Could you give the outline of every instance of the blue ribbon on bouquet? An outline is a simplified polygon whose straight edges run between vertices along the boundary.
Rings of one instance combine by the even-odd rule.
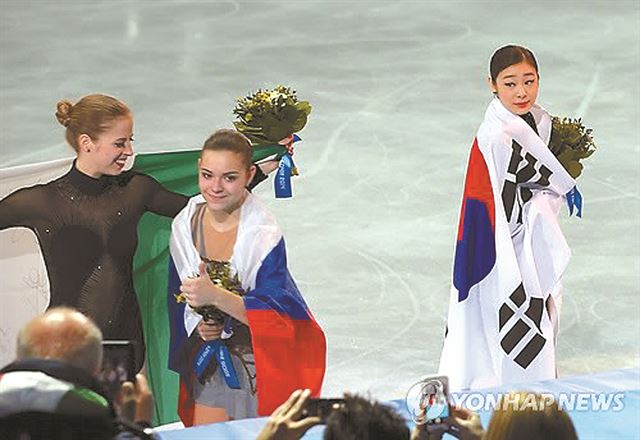
[[[577,217],[582,218],[582,213],[583,197],[576,185],[565,195],[569,211],[569,216],[573,215],[574,209],[575,208]]]
[[[281,158],[274,182],[275,198],[291,198],[292,194],[291,175],[297,175],[296,168],[291,155],[287,152]],[[300,141],[301,139],[297,134],[293,134],[293,138],[291,144]]]
[[[219,340],[212,340],[205,343],[199,351],[195,361],[195,369],[196,375],[200,378],[209,364],[215,356],[218,363],[220,372],[229,388],[236,389],[240,389],[240,384],[228,349],[224,343]]]

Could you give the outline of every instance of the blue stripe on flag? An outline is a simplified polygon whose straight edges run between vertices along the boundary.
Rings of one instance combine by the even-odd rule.
[[[471,287],[477,284],[487,276],[495,264],[496,260],[495,237],[487,206],[483,202],[473,199],[465,199],[462,240],[458,241],[456,245],[453,276],[453,283],[458,292],[459,303],[467,299]]]
[[[285,243],[282,237],[279,242],[263,261],[256,278],[256,287],[245,296],[245,307],[250,310],[269,310],[288,315],[291,319],[304,320],[311,319],[307,306],[301,294],[287,268]]]
[[[185,357],[181,355],[181,351],[185,344],[188,338],[184,325],[184,314],[185,304],[177,302],[174,295],[180,293],[181,281],[172,258],[169,258],[167,303],[170,327],[169,368],[174,371],[181,373],[188,374],[189,370],[189,366],[184,361]]]

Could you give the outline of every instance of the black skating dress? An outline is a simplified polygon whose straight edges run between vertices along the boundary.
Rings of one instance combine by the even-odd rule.
[[[96,179],[84,174],[77,169],[75,164],[67,174],[46,184],[40,184],[18,190],[0,201],[0,229],[23,226],[33,230],[37,237],[48,274],[51,293],[49,307],[66,306],[76,308],[94,320],[102,331],[104,339],[126,339],[136,342],[136,366],[139,371],[146,357],[140,310],[133,284],[133,259],[137,246],[137,228],[139,220],[146,211],[173,218],[186,204],[188,197],[167,190],[152,177],[133,171],[127,171],[117,176],[103,176]],[[258,169],[248,188],[252,188],[268,177]]]

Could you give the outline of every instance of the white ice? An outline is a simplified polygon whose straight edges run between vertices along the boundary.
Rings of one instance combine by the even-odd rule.
[[[535,51],[541,68],[541,104],[555,115],[580,116],[593,128],[598,148],[578,182],[586,200],[583,220],[563,218],[562,225],[574,254],[565,278],[565,296],[558,350],[560,376],[640,365],[640,207],[638,179],[640,168],[640,3],[636,1],[307,1],[87,1],[1,0],[0,5],[0,131],[1,167],[70,156],[71,152],[53,115],[56,101],[95,92],[109,93],[128,102],[136,114],[135,149],[145,152],[198,147],[214,129],[231,124],[234,100],[250,91],[280,83],[291,86],[314,106],[310,121],[301,134],[305,141],[295,154],[302,176],[294,180],[295,199],[275,202],[270,185],[262,185],[258,191],[276,213],[286,233],[291,270],[329,339],[329,365],[324,394],[338,394],[344,389],[367,392],[381,399],[399,398],[420,375],[435,372],[442,343],[449,292],[452,257],[465,166],[470,145],[491,95],[485,83],[488,58],[497,46],[511,42],[525,44]]]

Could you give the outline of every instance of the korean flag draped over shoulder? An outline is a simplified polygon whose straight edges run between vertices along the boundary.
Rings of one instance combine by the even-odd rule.
[[[565,196],[576,184],[547,147],[551,130],[551,121],[547,112],[537,104],[531,110],[539,135],[520,117],[509,112],[496,97],[489,106],[472,147],[466,175],[454,259],[453,278],[445,339],[439,372],[448,375],[453,390],[470,389],[555,377],[555,336],[561,299],[561,279],[570,259],[570,250],[559,226],[557,218]]]
[[[288,398],[292,391],[299,388],[310,388],[313,396],[319,396],[325,371],[326,343],[324,333],[312,315],[287,268],[286,251],[284,239],[275,218],[254,195],[248,194],[242,206],[236,241],[230,263],[246,293],[243,297],[250,328],[255,361],[259,415],[267,415]],[[180,282],[196,273],[201,259],[192,241],[191,220],[197,205],[206,203],[201,194],[191,199],[185,208],[175,218],[172,225],[169,294],[168,298],[171,329],[170,368],[187,378],[187,366],[180,359],[181,347],[202,318],[187,305],[176,303],[173,295],[178,292]],[[188,409],[182,408],[181,415],[188,414]],[[181,395],[180,404],[184,403]]]

